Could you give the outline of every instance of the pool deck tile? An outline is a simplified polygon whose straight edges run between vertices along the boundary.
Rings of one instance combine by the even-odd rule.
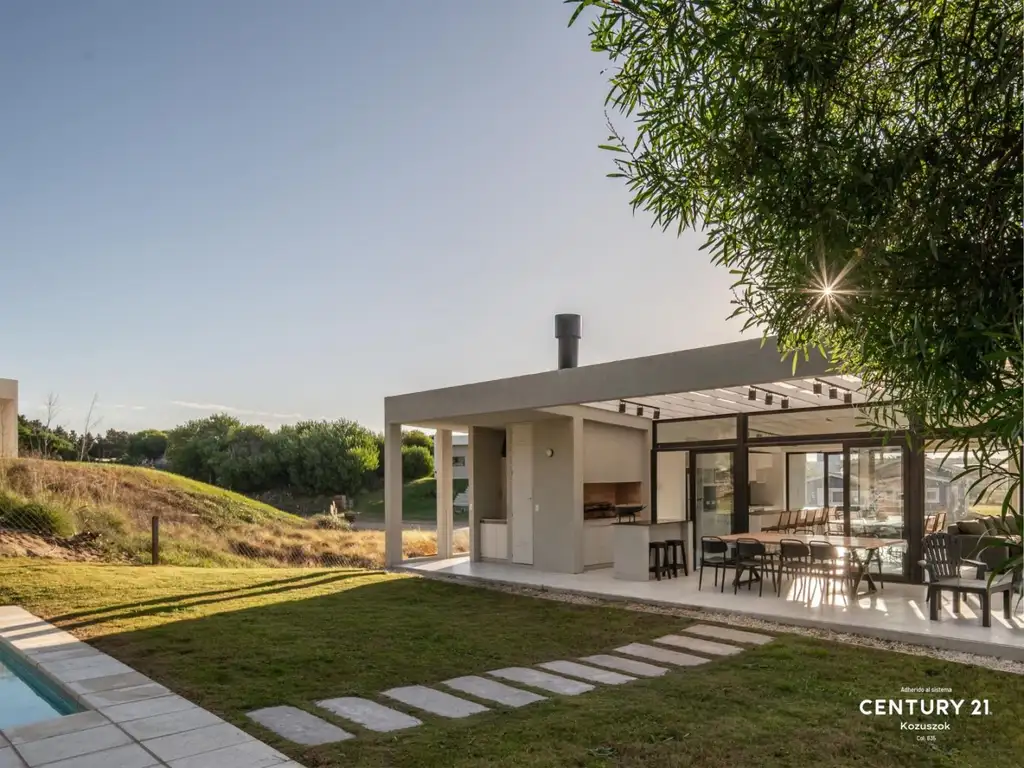
[[[14,745],[18,745],[41,740],[70,733],[75,733],[109,724],[109,720],[96,711],[86,711],[38,723],[2,730],[3,735]]]
[[[0,606],[0,640],[13,647],[26,663],[37,668],[66,690],[86,711],[42,722],[0,731],[0,768],[303,768],[273,748],[122,663],[16,606]]]
[[[25,764],[12,747],[0,747],[0,768],[25,768]]]

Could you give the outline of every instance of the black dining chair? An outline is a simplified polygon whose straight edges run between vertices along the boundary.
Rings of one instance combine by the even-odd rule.
[[[730,552],[728,543],[716,536],[701,536],[701,556],[698,585],[698,590],[701,590],[704,567],[712,567],[714,571],[715,586],[718,587],[718,571],[722,569],[722,584],[721,591],[724,592],[725,580],[725,572],[736,567],[734,558]]]
[[[824,584],[824,596],[826,603],[828,599],[828,588],[831,583],[835,597],[835,588],[837,580],[845,583],[849,575],[849,565],[847,556],[832,544],[826,541],[813,541],[809,542],[810,558],[810,575],[822,577]]]
[[[738,591],[739,581],[744,571],[749,573],[748,592],[751,588],[753,579],[756,578],[759,582],[759,596],[763,596],[764,575],[766,570],[771,574],[773,591],[776,585],[776,579],[774,563],[774,553],[768,553],[764,543],[755,539],[739,538],[736,543],[734,594]]]
[[[795,578],[802,576],[806,577],[809,573],[810,567],[810,550],[807,544],[800,540],[794,539],[781,539],[779,545],[779,560],[777,590],[777,596],[781,596],[783,581],[786,573]]]

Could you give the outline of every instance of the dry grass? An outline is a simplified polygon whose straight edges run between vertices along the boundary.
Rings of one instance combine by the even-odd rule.
[[[35,525],[27,514],[20,526],[12,515],[19,532],[0,535],[0,554],[139,563],[150,563],[151,521],[154,516],[160,519],[161,560],[167,564],[202,566],[337,566],[379,568],[384,564],[384,537],[381,531],[355,531],[342,527],[319,527],[316,521],[295,516],[238,494],[165,472],[134,467],[23,459],[0,462],[0,491],[14,494],[29,504],[45,507],[49,515],[68,521],[76,536],[62,539]],[[414,557],[437,553],[434,533],[409,531],[404,538],[405,556]],[[457,543],[463,552],[468,544],[463,536]]]

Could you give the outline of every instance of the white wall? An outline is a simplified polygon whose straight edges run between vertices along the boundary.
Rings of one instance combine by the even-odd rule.
[[[577,452],[574,438],[578,421],[570,418],[557,418],[533,423],[534,525],[534,567],[540,570],[568,573],[583,572],[582,467],[577,465]],[[553,452],[551,456],[546,455],[549,449]]]
[[[648,452],[646,431],[587,420],[583,420],[584,483],[641,482],[645,481],[645,456]]]
[[[10,379],[0,379],[0,457],[17,457],[18,453],[18,382]]]
[[[659,522],[686,519],[686,499],[687,495],[686,474],[688,467],[688,453],[684,451],[669,451],[657,453],[658,466],[657,471],[657,510]]]

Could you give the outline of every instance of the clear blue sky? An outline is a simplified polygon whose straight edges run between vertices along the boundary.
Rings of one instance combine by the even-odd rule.
[[[553,314],[571,310],[584,315],[583,364],[736,340],[741,322],[728,321],[730,275],[707,264],[698,233],[678,238],[650,228],[647,215],[633,216],[623,184],[605,178],[612,161],[595,146],[604,140],[605,61],[589,51],[584,27],[566,29],[570,9],[557,0],[373,0],[75,0],[7,0],[0,5],[0,236],[4,293],[0,309],[0,376],[20,379],[23,412],[36,415],[50,390],[62,398],[61,420],[78,426],[94,392],[99,394],[103,428],[167,427],[225,405],[244,419],[274,425],[297,418],[351,418],[380,429],[385,395],[544,370],[554,366]]]

